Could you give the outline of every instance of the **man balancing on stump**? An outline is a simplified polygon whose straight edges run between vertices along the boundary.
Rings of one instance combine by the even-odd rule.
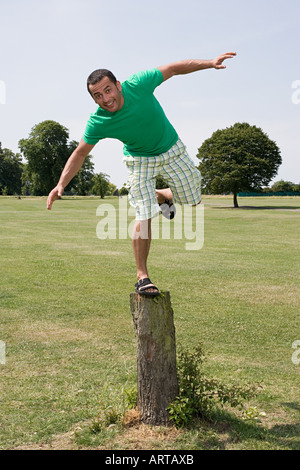
[[[48,195],[47,208],[50,210],[54,201],[62,195],[65,188],[80,169],[86,157],[99,140],[106,138],[118,139],[124,143],[123,153],[129,176],[129,203],[136,208],[136,219],[133,230],[132,241],[137,270],[136,292],[142,295],[154,296],[159,294],[159,289],[150,281],[147,269],[147,261],[151,240],[151,219],[160,212],[170,219],[176,214],[173,202],[182,204],[197,205],[201,201],[200,173],[194,165],[176,131],[167,118],[161,106],[153,95],[155,88],[175,75],[187,74],[208,68],[225,69],[224,60],[235,57],[236,53],[230,51],[212,60],[184,60],[151,69],[135,74],[121,84],[111,72],[105,69],[96,70],[88,77],[87,88],[98,107],[95,113],[90,116],[83,137],[78,146],[68,159],[57,185]],[[168,189],[156,190],[156,175],[161,175],[169,185]]]

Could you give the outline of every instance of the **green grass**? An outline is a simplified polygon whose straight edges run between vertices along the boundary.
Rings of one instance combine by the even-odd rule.
[[[237,410],[218,411],[211,422],[195,420],[189,428],[180,431],[159,429],[141,430],[136,437],[134,431],[113,426],[97,434],[90,432],[90,422],[109,407],[124,409],[124,389],[131,389],[136,383],[135,339],[129,305],[129,295],[134,289],[136,271],[130,240],[107,239],[99,240],[96,235],[98,204],[105,202],[118,207],[118,199],[66,198],[56,202],[50,212],[45,209],[45,198],[21,198],[0,197],[0,274],[0,340],[6,343],[6,363],[0,366],[0,449],[47,446],[86,448],[101,446],[108,448],[207,449],[299,449],[299,381],[300,364],[292,363],[293,341],[300,340],[299,321],[299,258],[300,198],[239,198],[240,209],[233,209],[231,197],[205,197],[205,242],[201,251],[185,251],[186,240],[153,240],[148,265],[151,278],[161,290],[170,290],[174,314],[177,343],[195,348],[200,341],[207,356],[205,367],[207,376],[215,376],[229,383],[260,383],[262,392],[248,405],[266,413],[259,424],[253,420],[244,420]]]

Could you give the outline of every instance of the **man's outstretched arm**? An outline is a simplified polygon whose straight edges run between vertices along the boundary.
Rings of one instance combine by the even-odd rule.
[[[223,64],[224,60],[232,58],[237,55],[235,52],[228,52],[221,55],[214,59],[210,60],[185,60],[172,63],[162,66],[157,67],[163,73],[164,81],[175,75],[187,74],[201,70],[211,68],[220,69],[224,69],[227,67]]]
[[[47,201],[47,209],[51,210],[53,202],[61,196],[62,196],[64,189],[78,172],[82,166],[86,157],[90,152],[94,146],[86,143],[82,139],[77,147],[71,155],[68,160],[65,166],[61,175],[58,183],[56,187],[49,193]]]

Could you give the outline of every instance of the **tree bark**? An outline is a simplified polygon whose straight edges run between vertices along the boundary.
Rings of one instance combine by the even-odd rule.
[[[235,191],[233,195],[234,203],[234,207],[237,208],[239,207],[237,198],[237,194]]]
[[[169,414],[166,409],[170,403],[178,394],[178,386],[176,364],[176,353],[175,330],[169,291],[159,296],[154,298],[143,296],[133,293],[130,296],[130,304],[133,320],[137,345],[137,364],[138,408],[141,414],[142,421],[147,424],[158,425],[170,425]]]

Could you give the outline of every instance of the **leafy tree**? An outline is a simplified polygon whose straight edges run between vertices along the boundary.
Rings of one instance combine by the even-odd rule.
[[[14,154],[11,150],[4,148],[3,150],[0,142],[0,194],[9,194],[11,195],[16,193],[19,194],[21,193],[22,179],[21,181],[22,176],[23,166],[21,156],[20,154]]]
[[[210,138],[205,141],[199,149],[197,156],[200,160],[199,168],[202,174],[203,192],[215,194],[226,193],[233,193],[234,203],[234,207],[238,207],[237,197],[238,191],[259,191],[262,187],[267,185],[275,176],[282,161],[279,148],[275,142],[271,140],[260,128],[244,123],[238,123],[228,128],[214,132]]]
[[[27,176],[28,180],[31,184],[31,190],[34,195],[45,195],[49,193],[54,186],[56,186],[58,180],[67,160],[77,146],[77,142],[73,141],[68,141],[69,137],[69,133],[67,129],[56,121],[46,120],[33,127],[28,138],[19,140],[19,147],[28,163],[27,168]],[[70,191],[72,186],[76,186],[76,180],[66,187],[66,192]],[[80,175],[77,179],[77,183],[80,187]],[[84,180],[84,174],[81,174]]]
[[[68,143],[68,139],[69,135],[68,131],[65,127],[54,121],[47,120],[40,123],[33,127],[28,139],[21,139],[19,142],[19,147],[28,163],[27,168],[27,176],[32,185],[31,188],[34,195],[43,195],[48,194],[57,183],[62,170],[68,158],[74,149],[73,143],[71,143],[71,149]]]
[[[71,192],[81,196],[84,196],[90,193],[93,184],[94,170],[94,165],[91,160],[92,156],[88,155],[85,160],[81,168],[77,174],[70,183],[68,187]],[[75,147],[77,147],[78,143],[74,141]]]
[[[299,185],[297,185],[293,183],[288,181],[281,180],[276,182],[271,186],[271,190],[274,192],[294,192],[299,191]]]
[[[120,190],[119,193],[120,196],[123,196],[128,195],[129,191],[127,187],[126,188],[125,183]]]
[[[24,164],[23,166],[22,179],[22,195],[27,196],[31,194],[32,192],[32,185],[28,171],[28,164]]]
[[[156,189],[164,189],[169,187],[169,186],[166,182],[161,175],[157,175],[156,178]]]
[[[294,184],[293,187],[293,191],[296,192],[300,192],[300,183],[298,184]]]
[[[108,175],[104,173],[94,174],[93,181],[92,192],[97,195],[98,195],[103,199],[107,192],[109,188],[109,175]]]
[[[116,185],[112,184],[114,183],[109,182],[107,190],[105,195],[109,196],[118,195],[119,195],[119,193],[117,189]]]

